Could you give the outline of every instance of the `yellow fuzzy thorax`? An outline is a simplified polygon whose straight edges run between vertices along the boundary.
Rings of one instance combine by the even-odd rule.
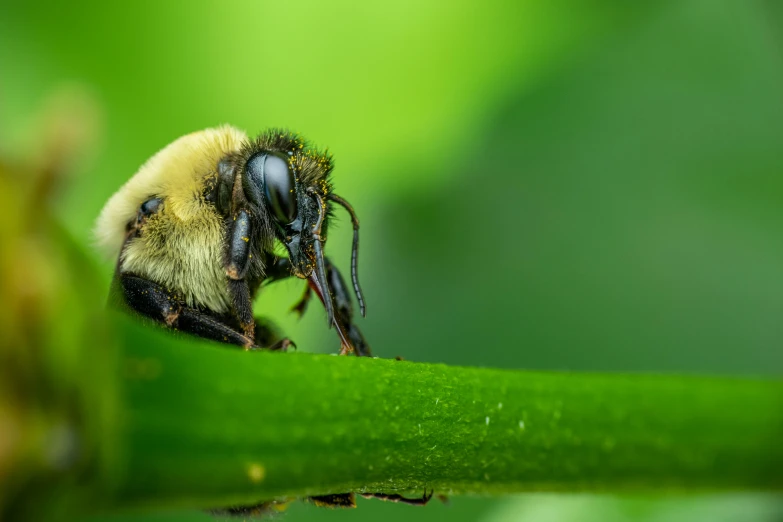
[[[224,234],[222,219],[214,207],[204,200],[204,191],[207,180],[215,178],[218,161],[229,153],[235,153],[248,141],[246,134],[230,125],[186,135],[173,142],[154,155],[105,205],[96,223],[95,233],[98,244],[108,255],[115,257],[119,254],[126,236],[126,225],[134,221],[141,204],[153,197],[164,198],[163,209],[149,218],[141,235],[129,241],[120,260],[119,268],[122,273],[129,272],[159,283],[175,293],[189,305],[205,306],[217,312],[227,311],[230,305],[226,285],[225,271],[222,265]]]

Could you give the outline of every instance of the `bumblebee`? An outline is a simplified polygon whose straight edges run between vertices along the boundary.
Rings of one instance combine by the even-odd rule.
[[[251,349],[286,349],[294,343],[278,335],[268,322],[254,318],[251,304],[262,286],[293,276],[308,281],[305,293],[294,309],[301,314],[314,292],[325,307],[329,325],[335,328],[341,341],[341,354],[371,355],[370,348],[359,329],[354,325],[351,297],[342,275],[323,252],[334,203],[349,212],[353,226],[351,279],[362,317],[366,309],[357,274],[359,221],[351,205],[333,192],[330,176],[334,165],[330,154],[309,146],[298,134],[273,128],[252,139],[230,125],[184,135],[158,152],[106,203],[94,228],[99,245],[110,254],[118,257],[109,301],[171,329]],[[282,244],[288,257],[277,255]]]
[[[341,354],[371,355],[370,348],[354,322],[350,291],[339,271],[323,253],[333,203],[343,207],[352,219],[351,283],[361,312],[365,316],[365,305],[357,274],[359,221],[351,205],[333,192],[330,176],[333,166],[331,155],[311,147],[297,134],[272,128],[252,140],[235,127],[225,126],[183,136],[159,151],[107,202],[97,221],[95,231],[100,247],[118,257],[109,302],[165,327],[249,349],[285,349],[293,343],[288,338],[278,338],[271,325],[253,316],[252,303],[262,286],[293,276],[307,281],[306,291],[294,310],[302,314],[314,292],[325,307],[329,325],[335,327],[341,342]],[[355,507],[354,493],[309,497],[317,506]],[[241,515],[264,514],[279,503],[266,502],[253,506],[241,506],[212,510],[216,514]],[[364,497],[417,505],[427,504],[433,493],[417,498],[406,498],[396,494],[362,493]],[[288,257],[277,256],[279,244],[286,250]]]

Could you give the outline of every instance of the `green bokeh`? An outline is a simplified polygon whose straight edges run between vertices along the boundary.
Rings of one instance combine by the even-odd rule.
[[[390,3],[240,2],[31,3],[0,8],[0,150],[35,152],[31,117],[48,96],[67,85],[82,87],[96,99],[104,121],[92,160],[63,196],[58,213],[68,229],[86,245],[101,205],[151,154],[181,134],[228,121],[252,133],[268,126],[288,126],[335,153],[337,191],[354,204],[362,220],[361,271],[369,315],[360,324],[378,356],[513,368],[781,375],[783,368],[783,34],[783,9],[774,1],[693,0],[644,4],[613,1]],[[334,351],[338,345],[316,309],[299,323],[285,313],[300,293],[297,283],[283,283],[260,298],[256,310],[272,315],[304,351]],[[499,500],[455,499],[452,506],[421,509],[364,501],[354,513],[338,513],[295,505],[287,520],[388,516],[476,520]],[[328,253],[347,270],[350,236],[345,217],[329,241]],[[113,264],[105,260],[103,277],[108,282]],[[198,514],[180,520],[207,520]],[[755,497],[738,499],[754,506]]]

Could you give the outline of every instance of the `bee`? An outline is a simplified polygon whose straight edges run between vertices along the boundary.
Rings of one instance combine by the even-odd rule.
[[[308,281],[304,294],[293,310],[303,313],[314,292],[324,305],[330,327],[336,328],[341,344],[340,354],[371,355],[370,347],[354,323],[351,296],[340,272],[323,252],[333,204],[343,207],[350,215],[353,226],[351,261],[351,283],[362,317],[367,313],[357,274],[359,221],[350,203],[334,193],[330,178],[333,167],[331,155],[310,146],[295,133],[277,129],[268,130],[252,140],[235,127],[224,126],[183,136],[159,151],[106,203],[95,225],[97,241],[108,253],[118,256],[109,302],[168,328],[249,349],[263,348],[282,350],[293,344],[289,339],[280,337],[268,323],[253,316],[252,303],[262,286],[293,276]],[[355,507],[354,493],[308,497],[316,506]],[[244,515],[266,513],[279,502],[266,502],[253,506],[242,506],[213,510],[215,514]],[[417,498],[406,498],[396,494],[362,493],[364,497],[418,505],[427,504],[433,493]],[[287,257],[277,256],[279,244],[286,250]]]
[[[97,241],[108,253],[118,257],[109,302],[168,328],[249,349],[285,350],[294,343],[280,336],[269,322],[253,317],[252,302],[263,286],[292,276],[307,281],[306,291],[294,310],[302,314],[314,292],[324,305],[329,325],[337,331],[341,345],[340,354],[371,355],[370,347],[353,321],[352,299],[342,275],[323,251],[334,204],[347,210],[354,226],[351,259],[351,283],[362,317],[367,313],[357,274],[359,221],[350,203],[334,193],[330,178],[333,168],[332,156],[309,145],[298,134],[278,129],[267,130],[252,140],[234,126],[223,126],[185,135],[159,151],[109,199],[98,218],[95,229]],[[281,244],[288,256],[279,256]]]

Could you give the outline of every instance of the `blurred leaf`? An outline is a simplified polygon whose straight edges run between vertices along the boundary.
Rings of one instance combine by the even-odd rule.
[[[674,4],[636,31],[623,34],[570,71],[502,105],[482,140],[461,156],[464,166],[441,188],[389,202],[377,225],[383,238],[365,263],[370,307],[368,338],[379,338],[406,357],[475,365],[603,370],[669,371],[779,374],[783,369],[783,270],[783,195],[783,67],[778,48],[771,44],[763,12],[746,3],[728,3],[716,10],[713,2],[690,1]],[[376,342],[376,352],[389,357],[394,354]]]

